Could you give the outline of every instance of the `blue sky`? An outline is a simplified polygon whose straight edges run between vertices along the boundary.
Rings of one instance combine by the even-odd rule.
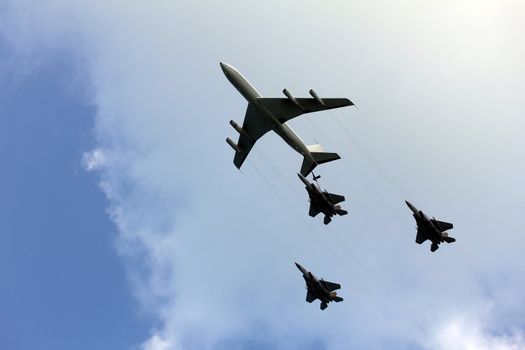
[[[55,63],[51,61],[23,78],[8,72],[2,76],[0,101],[2,122],[0,151],[4,164],[0,177],[2,198],[0,218],[2,243],[0,256],[3,281],[0,293],[1,323],[1,347],[7,349],[103,349],[132,348],[147,335],[146,318],[138,316],[138,309],[127,286],[126,275],[114,247],[115,227],[104,211],[107,204],[95,174],[84,171],[81,162],[82,154],[91,148],[95,142],[92,135],[94,107],[75,94],[70,63],[60,59]],[[2,53],[4,63],[9,53]]]
[[[524,348],[525,266],[521,248],[525,243],[523,231],[525,157],[523,106],[525,43],[522,17],[525,9],[521,1],[399,1],[268,2],[258,4],[228,0],[219,6],[205,2],[128,2],[119,0],[90,2],[57,0],[45,3],[22,0],[5,2],[0,7],[2,111],[2,150],[6,168],[2,173],[2,273],[7,287],[0,290],[1,322],[11,349],[63,348],[167,350],[178,349],[272,348],[279,349],[327,348],[331,349],[512,350]],[[322,183],[329,191],[346,195],[349,214],[327,226],[307,216],[306,193],[296,175],[302,159],[271,133],[257,143],[241,173],[232,164],[232,151],[223,140],[236,134],[227,121],[241,122],[247,104],[222,75],[218,62],[230,63],[244,74],[264,96],[278,96],[284,87],[299,97],[313,87],[320,96],[349,97],[360,107],[301,117],[289,123],[308,144],[319,143],[343,158],[320,168]],[[416,246],[413,219],[404,203],[405,198],[440,220],[453,222],[457,242],[431,254],[427,246]],[[325,279],[342,283],[344,301],[323,311],[305,302],[304,283],[293,264],[295,260]]]

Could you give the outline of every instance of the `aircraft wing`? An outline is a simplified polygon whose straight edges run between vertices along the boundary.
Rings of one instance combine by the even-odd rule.
[[[453,228],[453,224],[452,223],[444,222],[436,220],[434,221],[436,225],[441,232],[446,231]]]
[[[302,114],[344,107],[354,105],[349,99],[343,98],[321,98],[322,104],[313,98],[295,98],[296,103],[287,98],[258,98],[258,102],[265,107],[282,123],[284,123]]]
[[[337,290],[341,288],[340,284],[335,283],[326,281],[323,281],[327,289],[331,292]]]
[[[254,145],[256,141],[266,133],[274,128],[273,124],[262,115],[258,111],[254,105],[250,103],[247,108],[242,128],[246,132],[240,134],[237,144],[240,150],[235,153],[234,159],[234,163],[237,168],[240,168]]]
[[[339,203],[345,201],[345,197],[340,195],[329,193],[327,191],[327,194],[330,200],[334,205]]]
[[[310,203],[309,216],[314,217],[320,213],[321,211],[318,206],[311,204]]]
[[[415,242],[419,244],[421,244],[427,240],[428,238],[427,236],[422,229],[418,228],[417,233],[416,239]]]
[[[306,300],[308,303],[312,303],[313,301],[317,299],[317,298],[314,294],[309,291],[308,291],[306,296]]]

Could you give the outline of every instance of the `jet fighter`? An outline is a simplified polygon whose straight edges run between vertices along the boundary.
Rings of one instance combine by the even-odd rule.
[[[447,222],[439,221],[434,218],[430,219],[423,212],[419,210],[409,202],[405,202],[412,211],[417,224],[417,234],[415,242],[421,244],[427,240],[431,240],[431,251],[434,252],[439,248],[439,244],[443,242],[452,243],[456,241],[456,239],[448,236],[447,230],[453,229],[453,224]]]
[[[309,91],[311,98],[294,98],[287,89],[282,90],[285,98],[263,98],[236,69],[226,63],[219,63],[226,77],[248,102],[247,109],[242,127],[231,119],[230,124],[239,134],[238,142],[234,143],[229,137],[225,140],[235,151],[234,162],[235,166],[240,169],[250,151],[258,139],[271,130],[278,134],[284,141],[296,151],[304,156],[301,171],[302,176],[307,176],[317,165],[339,159],[339,154],[324,152],[320,144],[306,146],[298,135],[287,125],[288,121],[302,114],[337,108],[354,105],[351,101],[345,98],[320,98],[313,90]]]
[[[343,298],[337,296],[337,293],[334,291],[341,288],[340,284],[329,282],[322,279],[318,279],[315,275],[308,271],[299,264],[295,263],[297,267],[302,273],[306,283],[307,292],[306,299],[307,303],[311,303],[318,298],[321,301],[320,308],[322,311],[328,307],[328,303],[332,301],[339,302],[343,301]]]
[[[317,216],[321,211],[324,215],[324,224],[326,225],[330,223],[332,219],[331,218],[336,214],[341,216],[349,214],[348,212],[342,209],[338,203],[345,201],[345,197],[340,195],[330,193],[326,191],[322,191],[320,187],[318,186],[317,181],[321,176],[314,176],[314,180],[316,183],[310,183],[304,176],[298,173],[299,177],[304,184],[309,196],[310,206],[309,211],[309,215],[313,217]]]

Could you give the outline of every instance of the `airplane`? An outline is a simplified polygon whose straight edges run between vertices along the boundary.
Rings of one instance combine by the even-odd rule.
[[[311,98],[294,98],[287,89],[282,90],[286,98],[263,98],[234,67],[221,62],[220,65],[225,75],[230,82],[241,94],[249,102],[242,127],[230,119],[230,124],[239,134],[238,142],[234,143],[229,137],[225,141],[235,150],[234,163],[239,170],[256,141],[268,132],[272,130],[277,134],[290,146],[304,157],[301,169],[301,174],[306,177],[317,165],[339,159],[341,157],[336,153],[324,152],[319,144],[307,146],[293,130],[287,125],[288,121],[302,114],[337,108],[355,105],[347,98],[320,98],[311,88],[310,92]]]
[[[322,212],[325,216],[324,221],[325,226],[330,223],[332,219],[331,218],[336,214],[341,216],[349,214],[348,212],[342,209],[338,203],[345,201],[345,197],[340,195],[329,193],[326,191],[322,191],[318,185],[309,182],[305,177],[298,173],[299,177],[304,184],[309,196],[310,203],[309,216],[314,217]],[[314,179],[317,183],[317,179],[321,176],[314,176]]]
[[[325,310],[328,306],[328,303],[332,301],[339,302],[343,301],[343,298],[337,296],[337,293],[334,291],[341,288],[340,284],[329,282],[322,279],[318,279],[315,275],[308,271],[299,264],[295,263],[297,267],[302,273],[306,283],[307,292],[306,299],[307,303],[311,303],[318,298],[321,302],[320,307],[321,310]]]
[[[456,239],[448,236],[447,230],[453,229],[453,224],[451,223],[439,221],[434,218],[430,219],[423,212],[419,210],[409,202],[405,201],[408,206],[412,211],[417,224],[417,234],[415,242],[421,244],[427,240],[432,240],[431,251],[434,252],[439,248],[439,244],[443,242],[452,243],[456,241]]]

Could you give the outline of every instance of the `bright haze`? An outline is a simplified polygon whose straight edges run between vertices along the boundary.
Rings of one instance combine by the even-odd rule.
[[[522,1],[301,1],[137,1],[5,0],[0,6],[3,57],[0,79],[15,75],[12,84],[21,84],[47,66],[64,64],[71,69],[72,93],[87,106],[94,123],[86,130],[96,141],[75,160],[98,179],[90,191],[102,191],[107,199],[91,210],[107,214],[114,223],[113,252],[126,272],[126,279],[107,287],[127,290],[134,300],[126,317],[142,318],[143,337],[126,343],[143,350],[200,349],[341,349],[516,350],[525,348],[525,270],[523,217],[525,212],[525,111],[523,104],[525,93],[525,6]],[[320,143],[328,152],[337,152],[343,159],[317,167],[323,188],[346,197],[343,207],[350,212],[324,227],[321,217],[308,218],[307,193],[296,175],[303,159],[272,132],[259,139],[240,172],[232,165],[233,151],[223,140],[238,137],[228,120],[243,121],[247,102],[224,77],[218,62],[226,62],[240,71],[264,97],[281,97],[285,87],[296,97],[307,97],[312,87],[320,97],[347,97],[358,106],[300,116],[289,123],[307,144]],[[453,223],[456,241],[431,254],[428,243],[415,244],[415,223],[405,199],[436,219]],[[330,281],[340,283],[343,301],[320,312],[318,303],[306,304],[304,282],[294,262]],[[115,332],[107,337],[131,337],[131,332]],[[56,250],[74,249],[57,242]],[[48,348],[35,340],[34,349]],[[19,236],[4,236],[6,240],[22,240]],[[23,307],[19,313],[39,312]],[[1,128],[11,127],[7,117]]]

